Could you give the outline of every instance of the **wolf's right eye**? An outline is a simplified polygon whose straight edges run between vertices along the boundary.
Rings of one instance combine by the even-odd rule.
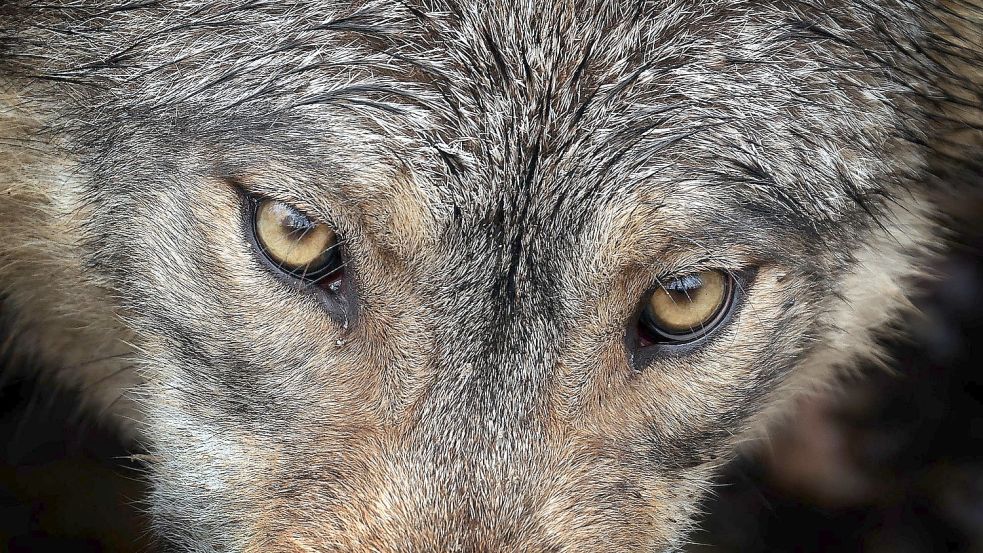
[[[329,225],[316,222],[293,207],[282,202],[266,199],[256,199],[253,204],[252,216],[254,232],[257,244],[265,257],[274,265],[285,272],[304,280],[325,284],[338,280],[341,275],[341,267],[337,235]]]

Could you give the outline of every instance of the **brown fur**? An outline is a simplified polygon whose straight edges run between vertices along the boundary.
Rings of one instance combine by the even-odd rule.
[[[715,469],[743,442],[758,440],[800,394],[822,392],[861,357],[878,358],[876,339],[904,309],[943,233],[935,198],[979,178],[980,5],[952,2],[836,2],[835,19],[809,2],[647,6],[638,15],[623,5],[522,7],[491,3],[486,8],[305,3],[288,13],[244,9],[226,35],[215,35],[211,17],[225,17],[222,2],[208,10],[108,11],[105,17],[19,5],[0,14],[7,60],[0,67],[0,287],[12,348],[40,356],[58,382],[79,388],[148,451],[154,491],[147,502],[162,541],[190,551],[675,551],[681,546]],[[751,273],[733,319],[699,346],[651,354],[631,343],[631,329],[641,301],[659,279],[705,269]],[[343,302],[265,267],[250,239],[243,194],[278,199],[330,224],[343,239],[347,268]],[[61,24],[81,36],[113,36],[104,43],[52,42],[53,57],[35,50]],[[905,38],[905,47],[958,43],[959,58],[937,48],[929,60],[890,41]],[[327,20],[342,29],[325,40],[311,29]],[[291,71],[314,60],[325,64],[301,79]],[[132,46],[132,58],[111,61],[121,41]],[[888,14],[900,18],[878,29],[867,18]],[[377,26],[359,27],[361,10],[378,17]],[[261,43],[291,37],[281,51]],[[323,104],[290,103],[323,94]],[[170,28],[171,18],[201,23]],[[332,104],[339,89],[355,95]],[[870,54],[888,49],[888,62]]]

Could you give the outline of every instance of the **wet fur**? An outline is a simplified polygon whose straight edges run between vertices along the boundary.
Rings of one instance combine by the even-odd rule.
[[[904,308],[944,230],[936,200],[980,179],[981,6],[976,0],[802,1],[621,3],[267,2],[5,2],[0,11],[0,277],[11,348],[43,358],[53,380],[85,389],[92,405],[149,449],[154,490],[148,501],[161,540],[187,550],[280,551],[672,551],[680,546],[713,471],[741,442],[756,438],[799,393],[826,389],[861,356],[877,357],[876,338]],[[748,276],[744,303],[734,320],[698,348],[637,356],[627,330],[643,296],[659,279],[704,268],[720,268]],[[248,241],[243,192],[283,199],[332,224],[344,238],[350,269],[340,301],[300,288],[263,265]]]

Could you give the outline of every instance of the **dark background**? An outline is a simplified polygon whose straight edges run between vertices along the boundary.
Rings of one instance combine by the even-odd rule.
[[[859,376],[845,379],[843,397],[836,402],[804,401],[786,429],[775,433],[768,445],[735,460],[717,482],[715,497],[705,503],[704,530],[693,534],[691,552],[863,552],[872,553],[983,552],[983,254],[983,198],[960,198],[953,207],[958,229],[948,253],[935,268],[941,278],[929,283],[918,303],[923,315],[904,320],[905,334],[886,343],[891,353],[890,369],[866,366]],[[71,392],[57,392],[33,380],[13,376],[9,360],[0,358],[0,537],[0,551],[13,553],[30,551],[117,552],[146,550],[145,526],[137,502],[142,493],[139,466],[106,430],[77,412]]]

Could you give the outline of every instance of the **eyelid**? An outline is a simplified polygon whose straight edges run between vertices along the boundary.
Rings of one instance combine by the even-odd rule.
[[[287,206],[309,221],[311,225],[315,226],[322,225],[327,225],[333,229],[336,229],[336,225],[326,218],[313,214],[317,211],[310,211],[308,206],[298,204],[292,201],[266,195],[249,194],[249,199],[257,204],[264,201],[278,202]]]
[[[736,292],[740,294],[743,303],[751,291],[760,267],[756,265],[735,266],[726,264],[716,265],[700,265],[694,265],[690,268],[667,274],[663,274],[655,277],[653,283],[643,292],[643,297],[647,297],[659,290],[665,290],[671,281],[693,276],[704,271],[722,271],[732,278]]]
[[[340,233],[341,229],[337,223],[340,219],[325,206],[321,206],[299,195],[294,194],[286,187],[272,187],[255,184],[247,180],[237,179],[227,179],[228,183],[242,196],[252,202],[266,200],[279,202],[291,207],[307,218],[315,225],[325,224]]]
[[[662,288],[675,291],[683,291],[697,288],[703,284],[699,277],[699,272],[676,277],[663,281]]]
[[[675,265],[671,267],[659,267],[655,274],[649,287],[649,291],[667,287],[670,283],[680,281],[692,277],[696,278],[699,273],[706,271],[721,271],[738,279],[743,275],[750,274],[754,265],[743,263],[739,260],[715,258],[703,258],[687,263]]]

